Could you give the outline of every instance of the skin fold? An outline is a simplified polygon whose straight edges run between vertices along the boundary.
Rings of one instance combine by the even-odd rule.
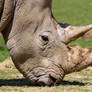
[[[4,38],[11,57],[17,69],[23,74],[25,78],[29,80],[31,83],[39,85],[45,85],[49,86],[56,85],[60,84],[66,74],[79,71],[89,66],[92,66],[92,48],[83,48],[79,46],[70,47],[68,44],[69,43],[77,38],[85,35],[89,33],[92,28],[92,24],[85,26],[72,26],[67,24],[63,24],[57,23],[56,19],[53,17],[52,10],[52,0],[0,0],[0,32],[2,32]],[[92,39],[91,37],[90,35],[90,39]]]

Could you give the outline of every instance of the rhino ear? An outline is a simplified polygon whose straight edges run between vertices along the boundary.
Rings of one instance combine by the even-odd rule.
[[[87,32],[92,29],[92,23],[91,25],[83,26],[68,26],[64,28],[62,26],[58,25],[57,27],[57,31],[61,41],[67,44],[72,41],[77,39],[77,38],[82,36]]]
[[[3,9],[4,0],[0,0],[0,17]]]
[[[2,5],[2,3],[0,2],[0,7],[2,9],[3,6],[3,11],[2,11],[2,15],[0,20],[0,32],[3,31],[5,27],[7,26],[8,23],[9,23],[9,21],[10,21],[13,15],[13,10],[14,10],[14,0],[3,0],[4,1],[4,4]],[[0,0],[1,1],[1,0]]]
[[[84,34],[83,38],[86,40],[92,40],[92,30],[88,31],[88,32]]]

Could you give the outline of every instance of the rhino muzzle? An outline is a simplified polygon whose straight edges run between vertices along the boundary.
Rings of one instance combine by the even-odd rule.
[[[48,85],[46,86],[59,85],[57,84],[61,83],[62,80],[64,76],[64,72],[62,69],[62,73],[60,69],[58,73],[52,68],[51,69],[49,68],[45,69],[47,68],[37,67],[39,68],[36,68],[30,72],[26,72],[25,77],[28,78],[29,81],[34,84],[41,85],[45,85],[43,86]]]

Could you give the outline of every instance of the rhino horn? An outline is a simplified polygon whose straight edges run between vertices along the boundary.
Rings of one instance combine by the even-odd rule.
[[[4,30],[4,29],[7,25],[11,19],[13,14],[14,5],[14,1],[12,0],[7,0],[3,1],[5,0],[0,0],[0,14],[2,10],[2,13],[3,11],[0,21],[0,32]],[[4,2],[4,6],[3,4]]]
[[[57,31],[61,41],[67,44],[74,40],[78,39],[77,38],[82,36],[86,33],[92,29],[92,23],[91,25],[83,26],[68,26],[64,28],[59,25],[57,27]]]
[[[84,34],[83,38],[86,40],[92,40],[92,30],[88,31],[88,32]]]

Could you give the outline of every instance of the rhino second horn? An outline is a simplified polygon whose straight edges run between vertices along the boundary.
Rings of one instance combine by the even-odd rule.
[[[63,28],[58,25],[57,27],[57,31],[61,41],[67,44],[74,40],[75,40],[79,37],[83,36],[84,34],[92,29],[92,23],[91,25],[83,26],[68,26],[67,28]]]
[[[92,30],[88,31],[88,32],[84,34],[83,38],[86,40],[92,40]]]

